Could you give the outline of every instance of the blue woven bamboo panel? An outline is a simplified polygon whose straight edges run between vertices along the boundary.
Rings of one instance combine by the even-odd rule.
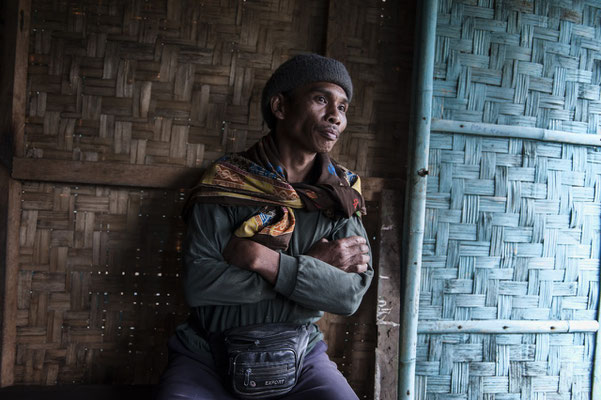
[[[489,138],[456,134],[433,133],[431,138],[426,219],[420,301],[420,320],[596,320],[599,292],[601,205],[601,148],[504,138]],[[468,399],[493,398],[498,399],[589,398],[595,334],[440,335],[420,335],[417,374],[425,399]]]
[[[436,133],[431,137],[426,220],[420,302],[420,321],[465,320],[596,320],[599,300],[601,201],[601,149],[557,143]],[[601,1],[548,1],[440,0],[436,38],[432,117],[448,120],[543,128],[575,133],[601,134],[600,118],[601,110]],[[480,334],[423,334],[419,336],[416,392],[419,399],[538,399],[590,399],[595,335],[591,333],[534,334],[517,333],[512,335]]]
[[[601,108],[600,94],[601,72],[601,1],[520,1],[468,0],[462,1],[440,0],[436,44],[433,117],[454,120],[537,127],[579,133],[601,134],[600,120]]]
[[[431,337],[419,334],[417,352],[416,388],[419,399],[453,400],[470,399],[503,400],[544,399],[565,400],[576,399],[581,400],[590,399],[594,334],[501,334],[497,335],[463,334],[436,335]]]

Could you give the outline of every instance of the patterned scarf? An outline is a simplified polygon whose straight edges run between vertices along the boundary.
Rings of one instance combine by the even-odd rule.
[[[277,147],[272,134],[268,134],[245,152],[223,156],[208,168],[203,174],[198,184],[192,189],[183,209],[184,221],[188,218],[190,211],[196,202],[239,205],[263,206],[259,211],[244,222],[233,233],[238,237],[250,239],[276,250],[287,248],[295,226],[294,208],[304,208],[310,211],[321,210],[327,216],[333,219],[344,217],[348,218],[354,214],[360,216],[365,214],[365,204],[362,196],[359,176],[330,159],[327,153],[318,153],[311,174],[313,183],[288,183],[287,174],[279,159]]]

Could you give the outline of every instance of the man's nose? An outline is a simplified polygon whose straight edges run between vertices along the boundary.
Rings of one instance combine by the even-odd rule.
[[[326,116],[326,120],[330,123],[332,124],[339,125],[341,122],[340,118],[338,114],[338,110],[334,107],[330,107]]]

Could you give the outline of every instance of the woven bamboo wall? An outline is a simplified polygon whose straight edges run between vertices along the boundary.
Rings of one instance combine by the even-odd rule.
[[[184,197],[174,191],[144,190],[90,186],[72,186],[34,182],[23,184],[21,197],[22,205],[20,232],[17,313],[17,337],[15,381],[19,383],[53,384],[60,383],[144,383],[155,382],[162,371],[166,357],[165,341],[176,325],[186,318],[187,312],[179,278],[179,264],[183,225],[178,217]]]
[[[599,304],[599,276],[601,252],[601,148],[529,140],[433,133],[431,141],[426,222],[420,304],[420,321],[463,320],[523,320],[530,321],[567,320],[596,321]],[[450,120],[539,127],[577,133],[599,134],[601,67],[600,29],[601,3],[573,1],[448,1],[440,1],[435,70],[433,117]],[[526,334],[428,334],[419,335],[416,387],[419,399],[590,399],[591,378],[595,333]]]
[[[107,166],[122,166],[146,184],[154,184],[145,166],[202,168],[225,152],[243,150],[264,134],[259,107],[260,92],[271,71],[293,54],[318,51],[346,62],[355,83],[355,94],[349,113],[349,126],[335,150],[335,158],[366,177],[398,178],[404,175],[404,156],[399,156],[407,124],[414,6],[394,2],[368,1],[279,0],[131,1],[52,1],[32,0],[24,136],[15,140],[15,168],[22,183],[19,235],[16,335],[14,350],[14,380],[15,384],[96,383],[155,383],[166,362],[166,341],[176,325],[187,317],[179,282],[179,241],[184,227],[178,217],[184,191],[166,185],[161,189],[130,188],[122,177],[107,187]],[[372,398],[373,379],[361,371],[373,375],[373,348],[375,344],[375,296],[371,295],[372,316],[364,311],[352,321],[331,320],[332,353],[362,398]],[[41,161],[52,178],[28,173]],[[379,240],[379,229],[373,226],[374,240]]]
[[[344,2],[276,0],[256,1],[204,1],[60,2],[33,0],[25,154],[31,158],[113,162],[151,165],[204,166],[227,151],[243,150],[264,134],[259,104],[262,87],[273,70],[292,55],[301,52],[326,53],[347,63],[355,84],[355,97],[349,111],[351,122],[335,153],[340,162],[366,176],[399,177],[388,165],[401,162],[395,143],[404,140],[408,116],[409,83],[407,72],[411,64],[412,8],[373,0]]]

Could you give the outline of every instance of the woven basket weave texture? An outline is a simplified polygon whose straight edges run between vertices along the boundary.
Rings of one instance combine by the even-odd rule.
[[[62,160],[160,166],[204,167],[226,152],[243,150],[263,135],[259,103],[262,86],[279,63],[298,53],[316,52],[338,58],[348,66],[356,89],[349,113],[349,126],[334,150],[335,159],[364,176],[399,177],[403,158],[397,150],[405,140],[410,91],[397,88],[409,87],[414,9],[395,2],[367,1],[232,0],[174,1],[157,0],[122,2],[32,0],[24,154],[29,159]],[[166,361],[166,340],[176,325],[186,318],[187,309],[182,298],[179,260],[183,226],[178,217],[184,191],[89,185],[83,176],[80,184],[28,182],[23,184],[19,251],[16,354],[14,370],[15,384],[124,383],[156,383]],[[373,387],[373,348],[375,344],[375,316],[364,313],[350,321],[328,316],[326,336],[331,337],[331,354],[362,398],[370,398]],[[375,302],[366,302],[375,314]]]
[[[596,320],[599,306],[599,280],[601,249],[601,148],[529,140],[433,133],[431,138],[426,219],[420,301],[420,321],[455,320]],[[534,127],[595,135],[600,134],[601,32],[601,2],[568,1],[463,1],[443,0],[439,2],[434,79],[433,117],[451,120]],[[465,334],[423,334],[419,335],[416,387],[419,399],[590,399],[592,363],[595,349],[595,333],[536,334]]]

